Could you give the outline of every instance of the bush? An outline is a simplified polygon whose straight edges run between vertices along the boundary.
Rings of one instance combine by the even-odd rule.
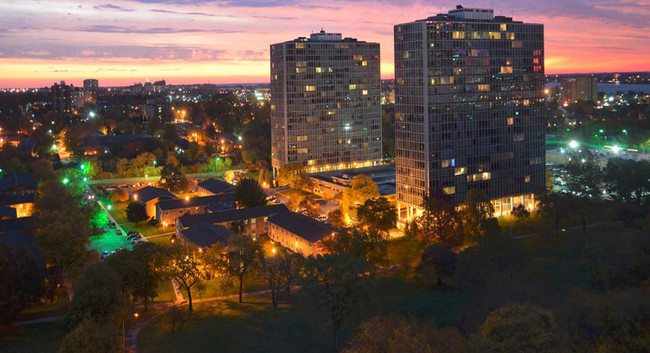
[[[148,217],[145,206],[136,202],[132,202],[127,206],[126,211],[127,219],[131,222],[137,222],[149,219]]]

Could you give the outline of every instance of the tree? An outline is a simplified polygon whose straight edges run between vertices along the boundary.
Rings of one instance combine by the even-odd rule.
[[[639,161],[635,161],[631,159],[617,158],[613,158],[609,160],[605,169],[605,179],[608,184],[608,190],[614,198],[620,201],[635,201],[644,205],[650,193],[650,164],[647,160]]]
[[[343,218],[343,214],[340,208],[336,208],[338,209],[333,209],[328,212],[328,219],[330,223],[333,227],[341,229],[345,227],[346,225]]]
[[[266,194],[257,181],[253,179],[247,178],[243,178],[240,182],[235,191],[238,208],[245,208],[263,206],[267,204],[266,198]]]
[[[603,173],[595,156],[588,150],[581,150],[572,154],[568,163],[564,166],[569,174],[567,185],[568,190],[574,193],[579,197],[594,198],[598,198],[603,194],[600,190],[600,186],[603,180]]]
[[[343,212],[349,217],[356,218],[356,207],[365,203],[367,199],[376,198],[380,196],[377,186],[370,177],[362,174],[359,174],[353,178],[350,184],[350,187],[345,189],[342,194],[340,202]]]
[[[258,261],[260,270],[259,274],[267,283],[268,287],[271,292],[272,306],[275,311],[278,307],[281,290],[284,284],[284,278],[282,268],[282,260],[279,256],[283,256],[286,251],[282,247],[277,251],[274,247],[273,253],[267,256],[261,251],[258,254]]]
[[[530,213],[523,204],[519,204],[518,206],[514,207],[511,213],[514,217],[516,217],[518,221],[522,221],[524,219],[529,217]]]
[[[224,274],[231,278],[237,278],[239,285],[239,302],[243,303],[243,286],[244,276],[256,266],[261,252],[261,247],[259,243],[246,236],[233,235],[229,240],[225,255],[222,261],[222,266]]]
[[[387,252],[387,243],[383,236],[377,231],[373,229],[365,230],[359,227],[352,227],[341,232],[325,238],[321,240],[321,246],[328,254],[344,254],[367,261],[371,265],[376,266],[385,263]]]
[[[123,188],[119,188],[115,190],[110,194],[110,201],[115,203],[116,202],[125,202],[129,200],[129,195],[127,190]]]
[[[424,210],[423,214],[418,219],[418,226],[419,232],[422,242],[426,245],[439,244],[445,246],[453,246],[461,244],[463,240],[462,222],[456,209],[450,198],[441,191],[434,191],[430,195],[425,197],[423,206]]]
[[[137,280],[133,283],[132,290],[132,296],[134,301],[142,301],[144,305],[144,310],[147,311],[149,301],[153,301],[158,294],[157,291],[162,277],[159,268],[163,266],[158,262],[159,259],[158,254],[160,250],[154,243],[147,242],[136,245],[131,253],[136,260],[135,279]]]
[[[80,124],[70,125],[72,126],[67,127],[63,134],[62,139],[62,144],[66,151],[72,154],[76,157],[80,158],[84,155],[84,151],[82,143],[86,133],[84,126]]]
[[[477,189],[470,189],[467,195],[460,214],[463,224],[463,230],[465,234],[475,239],[483,237],[493,232],[498,232],[498,222],[493,216],[494,212],[494,208],[489,198],[485,192]]]
[[[48,159],[39,159],[31,163],[30,167],[32,175],[40,182],[50,181],[56,179],[57,175],[53,168],[51,161]]]
[[[385,234],[394,227],[397,221],[397,212],[395,207],[384,197],[378,197],[380,198],[366,200],[365,203],[357,208],[357,217],[360,222],[367,227],[384,233]]]
[[[73,274],[85,264],[88,258],[86,247],[89,243],[89,220],[86,211],[81,208],[81,199],[72,195],[60,182],[46,182],[39,187],[38,196],[34,207],[37,229],[35,236],[35,246],[49,265],[48,269],[52,276],[53,282],[59,284],[63,283],[64,275],[69,272]]]
[[[360,324],[360,333],[352,340],[350,348],[345,349],[342,353],[390,353],[413,352],[431,352],[462,353],[466,352],[466,341],[456,329],[449,328],[437,329],[432,321],[422,325],[414,318],[410,316],[405,317],[393,314],[385,317],[376,316]]]
[[[449,283],[449,281],[453,279],[457,265],[457,255],[448,248],[437,245],[431,245],[424,250],[420,262],[416,268],[416,272],[419,276],[419,279],[430,286],[433,284],[431,280],[433,276],[435,280],[435,286],[441,286]]]
[[[33,253],[26,248],[18,249],[5,245],[0,245],[0,294],[0,324],[6,324],[11,323],[26,306],[35,302],[42,298],[45,294],[45,285],[44,270],[43,266],[38,263]]]
[[[368,263],[363,259],[350,256],[346,254],[312,256],[306,260],[302,278],[300,295],[314,305],[326,315],[329,326],[332,332],[332,343],[335,351],[339,349],[339,336],[342,326],[345,321],[361,303],[368,293]]]
[[[138,222],[146,220],[150,217],[147,214],[146,207],[142,204],[138,202],[131,202],[126,206],[126,211],[127,219],[131,222]]]
[[[174,246],[167,251],[161,263],[163,264],[162,270],[165,277],[176,281],[180,288],[186,292],[188,301],[188,312],[191,313],[193,309],[192,298],[192,287],[200,280],[204,277],[204,265],[199,257],[197,253],[188,248],[181,246]]]
[[[188,190],[190,185],[189,181],[182,173],[179,167],[167,162],[167,164],[162,168],[160,182],[163,188],[168,190],[173,193],[180,193],[184,192]]]
[[[116,321],[120,315],[125,303],[121,294],[121,281],[119,275],[109,266],[105,263],[95,263],[85,267],[75,285],[73,299],[70,309],[65,318],[66,325],[71,329],[78,326],[82,322],[87,319],[92,320],[100,324],[108,324]]]
[[[277,179],[279,185],[289,185],[293,190],[301,189],[306,183],[307,179],[307,175],[305,170],[301,163],[291,163],[281,167],[278,171]]]
[[[61,343],[58,353],[76,353],[80,352],[95,353],[100,353],[117,352],[122,348],[117,331],[111,325],[105,324],[99,324],[91,320],[86,320],[75,329],[64,337]]]
[[[560,194],[552,193],[545,193],[537,196],[538,201],[539,199],[538,211],[544,220],[548,222],[552,222],[554,225],[556,235],[558,235],[560,226],[562,220],[566,219],[567,215],[570,211],[568,197]]]
[[[416,233],[411,231],[415,228],[417,232],[417,225],[414,220],[411,222],[407,222],[405,226],[404,236],[398,239],[392,241],[394,251],[390,252],[394,257],[390,260],[397,262],[404,272],[404,277],[408,276],[412,263],[420,258],[422,251],[422,244]]]
[[[531,304],[510,303],[490,313],[480,329],[479,335],[472,341],[476,351],[485,352],[537,352],[542,353],[549,352],[559,352],[563,351],[562,337],[558,333],[552,312]]]
[[[280,266],[281,276],[285,286],[285,290],[288,298],[292,297],[291,296],[291,288],[297,281],[300,277],[300,273],[303,267],[305,258],[299,253],[293,253],[285,250],[284,248],[280,258]]]

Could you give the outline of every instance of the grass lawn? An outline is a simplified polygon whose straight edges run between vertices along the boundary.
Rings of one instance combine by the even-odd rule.
[[[324,318],[301,307],[301,304],[282,304],[277,312],[273,312],[269,297],[248,297],[242,305],[233,300],[196,304],[192,316],[180,331],[171,334],[169,321],[164,316],[157,319],[143,329],[138,337],[138,351],[143,352],[176,352],[180,351],[203,352],[327,352],[331,351],[329,344],[330,334],[328,329],[323,326]],[[456,323],[456,312],[466,303],[467,297],[453,290],[426,291],[419,288],[411,281],[393,278],[379,278],[367,301],[368,305],[356,316],[352,318],[341,334],[346,343],[356,332],[359,322],[374,315],[395,312],[410,314],[420,318],[436,317],[436,322],[443,325]]]
[[[127,232],[132,230],[140,232],[144,236],[148,236],[162,234],[170,231],[170,228],[166,229],[155,227],[151,225],[147,222],[139,222],[137,223],[128,221],[126,214],[126,207],[128,206],[128,202],[121,202],[119,203],[111,203],[111,210],[109,211],[115,219],[124,229]]]
[[[23,353],[35,353],[33,352],[43,353],[56,352],[66,331],[62,323],[56,322],[43,323],[24,326],[12,326],[6,331],[0,331],[0,352]]]
[[[176,296],[174,292],[173,287],[170,280],[161,281],[157,291],[159,295],[155,298],[154,302],[168,302],[176,300]],[[141,302],[137,303],[141,305]]]
[[[66,290],[59,290],[57,294],[55,299],[50,303],[41,303],[25,308],[20,314],[16,321],[21,321],[37,319],[42,318],[62,315],[69,303],[69,299]]]

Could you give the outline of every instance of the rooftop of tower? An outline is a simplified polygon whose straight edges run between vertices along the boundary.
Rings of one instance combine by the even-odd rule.
[[[479,8],[466,8],[461,5],[457,5],[455,9],[450,10],[445,14],[440,14],[416,21],[418,22],[423,21],[428,21],[469,22],[483,22],[506,23],[524,23],[521,21],[513,21],[512,17],[508,17],[499,15],[495,16],[493,9]]]
[[[363,41],[359,41],[355,38],[348,38],[350,37],[343,38],[341,33],[329,33],[321,29],[320,32],[312,33],[309,38],[305,37],[299,37],[293,40],[293,42],[349,42],[366,43]]]

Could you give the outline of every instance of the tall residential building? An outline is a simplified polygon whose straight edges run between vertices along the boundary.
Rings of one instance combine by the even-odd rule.
[[[270,46],[271,55],[272,165],[275,172],[285,164],[301,163],[308,172],[312,172],[377,165],[381,158],[380,55],[379,44],[366,42],[351,38],[342,38],[341,34],[321,31],[307,38],[303,37]]]
[[[529,208],[534,207],[534,192],[544,191],[545,183],[544,47],[543,25],[522,23],[503,16],[495,16],[492,9],[470,9],[459,6],[447,13],[394,26],[395,45],[396,177],[397,197],[400,219],[410,219],[421,211],[425,195],[432,190],[442,190],[457,204],[463,203],[470,188],[484,190],[493,201],[497,215],[511,211],[513,207],[522,204]]]
[[[98,89],[98,80],[96,79],[85,79],[83,82],[83,86],[84,90],[94,90]]]
[[[51,89],[52,102],[53,112],[58,113],[72,113],[72,108],[73,98],[72,93],[73,87],[70,85],[66,85],[64,80],[59,83],[61,84],[54,83]]]
[[[580,100],[596,102],[598,99],[598,86],[597,77],[591,76],[580,76],[572,78],[563,79],[561,83],[561,104],[569,104],[574,103]]]

